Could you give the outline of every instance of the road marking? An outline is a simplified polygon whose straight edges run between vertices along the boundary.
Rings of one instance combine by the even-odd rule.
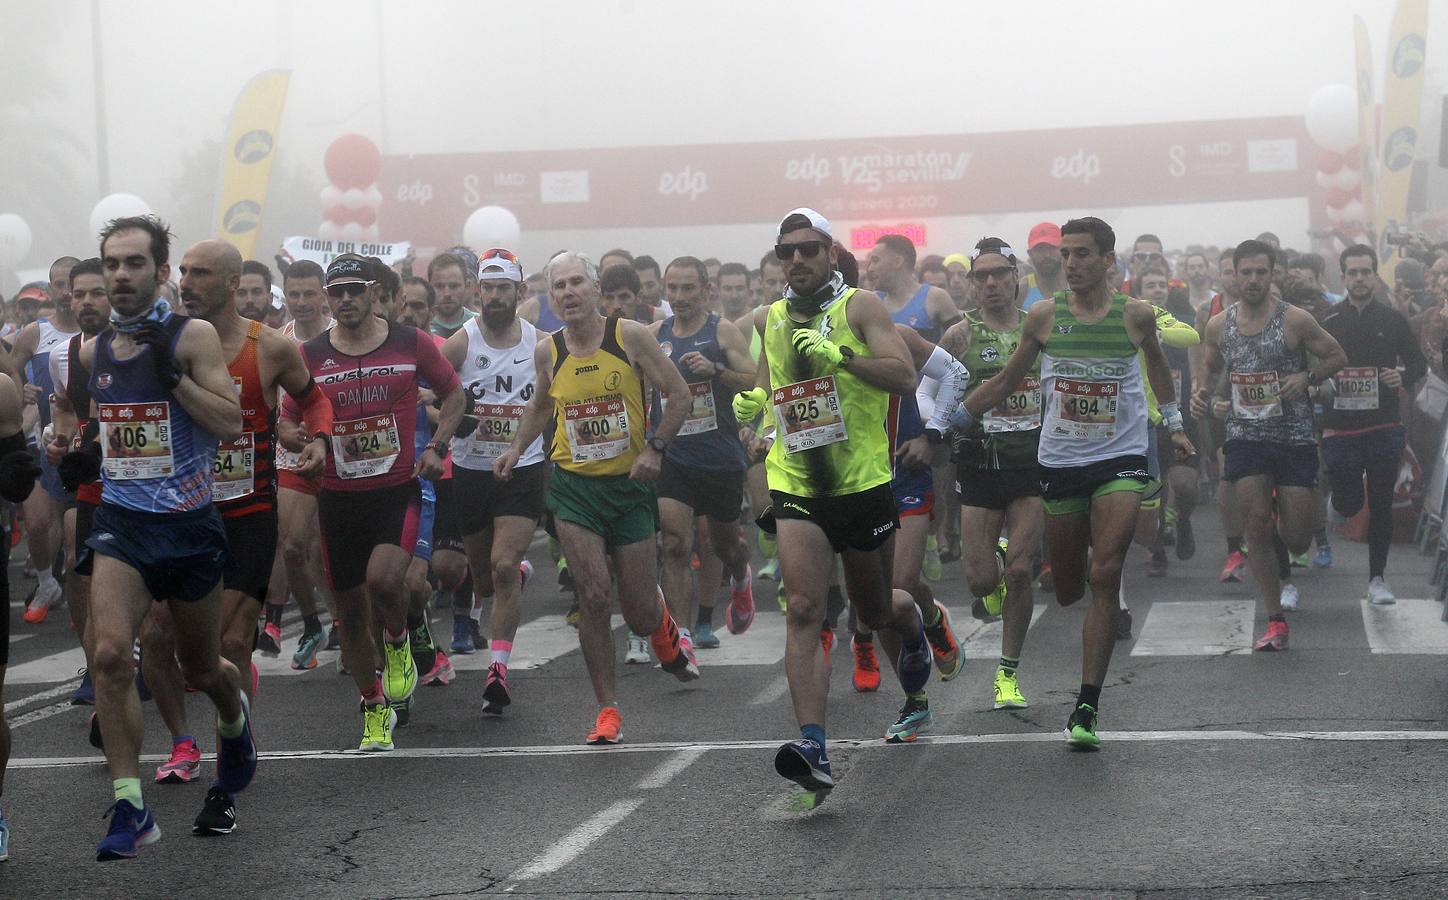
[[[767,665],[777,664],[784,656],[787,629],[785,615],[758,615],[746,633],[738,635],[728,633],[726,628],[717,632],[721,642],[720,648],[707,650],[696,650],[701,667]]]
[[[686,769],[703,756],[708,751],[701,747],[694,747],[680,752],[668,758],[640,781],[635,788],[641,790],[652,790],[664,787],[675,777]]]
[[[7,703],[4,708],[6,713],[37,702],[41,702],[72,693],[80,683],[80,679],[73,679],[67,682]]]
[[[789,687],[786,675],[780,674],[766,684],[757,695],[747,703],[751,706],[765,706],[773,704],[788,692]]]
[[[36,633],[26,633],[24,634],[12,634],[9,638],[9,643],[14,644],[35,637]]]
[[[519,882],[533,879],[556,871],[566,865],[581,854],[591,845],[634,812],[644,802],[640,797],[615,802],[580,825],[510,877],[511,882]]]
[[[12,730],[40,721],[50,718],[68,711],[81,708],[64,701],[38,708],[10,720],[9,724]]]
[[[958,610],[951,609],[952,620],[957,630],[957,640],[962,646],[967,660],[974,659],[1000,657],[1003,632],[1003,625],[1001,621],[981,622],[973,618],[969,608],[963,607]],[[1047,608],[1046,604],[1034,604],[1032,612],[1030,627],[1034,626],[1044,613]],[[967,624],[974,627],[961,627]]]
[[[1394,605],[1374,606],[1365,598],[1360,600],[1362,619],[1371,651],[1375,654],[1448,654],[1448,625],[1441,620],[1443,606],[1433,599],[1401,598]]]
[[[32,684],[61,682],[74,679],[78,670],[86,666],[84,650],[79,645],[64,651],[52,654],[9,668],[5,679],[7,684]]]
[[[1250,600],[1196,600],[1198,601],[1153,602],[1131,650],[1131,656],[1213,656],[1251,653],[1255,602]]]

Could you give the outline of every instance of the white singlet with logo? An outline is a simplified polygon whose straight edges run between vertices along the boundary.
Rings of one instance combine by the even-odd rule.
[[[462,329],[467,335],[468,344],[464,361],[458,372],[462,387],[473,397],[474,409],[471,415],[479,421],[472,434],[465,438],[453,437],[451,443],[453,465],[476,471],[490,470],[493,463],[510,445],[518,429],[524,409],[536,390],[536,374],[534,355],[538,339],[536,327],[519,317],[520,338],[517,344],[507,348],[493,348],[484,338],[479,316],[467,320]],[[517,462],[518,468],[539,463],[545,459],[541,435],[531,443]]]

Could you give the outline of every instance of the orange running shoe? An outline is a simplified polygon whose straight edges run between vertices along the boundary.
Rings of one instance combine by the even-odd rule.
[[[858,692],[872,692],[879,689],[881,677],[874,641],[862,642],[852,637],[852,646],[855,657],[855,665],[852,681],[854,689]]]
[[[620,710],[615,706],[606,706],[599,711],[593,728],[586,737],[586,743],[590,745],[607,745],[618,744],[622,739],[622,727]]]

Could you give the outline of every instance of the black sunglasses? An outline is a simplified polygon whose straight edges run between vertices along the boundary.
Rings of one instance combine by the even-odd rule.
[[[818,256],[825,246],[825,242],[817,240],[812,240],[797,243],[775,244],[774,251],[776,257],[782,261],[791,261],[797,252],[807,259],[812,259]]]
[[[334,285],[329,285],[326,290],[328,296],[334,299],[339,299],[345,296],[357,297],[362,295],[373,282],[350,282]]]
[[[1015,267],[1008,266],[985,269],[973,268],[968,273],[969,278],[977,282],[985,282],[993,276],[1004,278],[1009,274],[1013,274],[1017,271]]]

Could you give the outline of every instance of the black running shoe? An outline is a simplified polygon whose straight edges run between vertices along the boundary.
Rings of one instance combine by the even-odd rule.
[[[90,744],[97,749],[104,749],[97,713],[92,712],[89,717],[89,730],[88,739]]]
[[[213,785],[207,792],[202,810],[194,821],[193,834],[204,836],[214,836],[230,834],[236,828],[236,813],[232,795],[217,785]]]

